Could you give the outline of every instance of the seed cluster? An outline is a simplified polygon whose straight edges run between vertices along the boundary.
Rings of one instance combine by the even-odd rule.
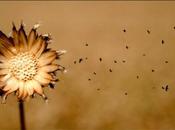
[[[20,53],[10,59],[9,64],[10,64],[10,68],[9,69],[13,76],[15,76],[17,79],[26,81],[29,80],[34,79],[32,78],[36,75],[37,71],[37,62],[38,62],[36,58],[28,52],[23,52],[25,53]]]

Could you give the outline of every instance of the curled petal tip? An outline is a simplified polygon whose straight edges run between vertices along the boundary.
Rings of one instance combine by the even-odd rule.
[[[65,69],[64,68],[63,73],[67,73],[68,71],[69,70]]]
[[[6,96],[4,96],[6,95],[2,96],[2,102],[0,103],[5,104],[6,104]]]
[[[41,36],[46,37],[51,37],[51,34],[44,34]]]
[[[50,40],[46,42],[49,43],[49,44],[54,42],[52,41],[54,40]]]
[[[41,95],[45,102],[46,103],[48,103],[48,97],[44,94]]]
[[[9,32],[8,36],[11,37],[12,36],[12,32]]]
[[[58,55],[59,56],[60,56],[66,53],[68,51],[64,50],[60,50],[56,51]]]
[[[16,30],[16,27],[14,22],[12,22],[12,27],[13,25],[12,29],[15,30]]]
[[[33,28],[34,29],[36,30],[37,29],[40,27],[40,24],[38,23],[34,25]]]
[[[27,25],[22,21],[21,22],[21,26],[24,27]]]

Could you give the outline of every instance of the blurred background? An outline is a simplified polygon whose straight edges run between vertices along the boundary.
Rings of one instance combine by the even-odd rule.
[[[51,33],[54,42],[49,46],[55,49],[64,49],[68,51],[61,59],[59,63],[66,67],[68,71],[66,74],[60,73],[58,75],[60,80],[55,89],[45,88],[45,92],[49,98],[49,103],[46,104],[39,95],[25,103],[27,130],[175,130],[175,61],[175,2],[158,1],[154,2],[143,1],[139,2],[129,1],[122,2],[116,1],[107,2],[103,1],[100,2],[96,1],[65,1],[39,2],[33,1],[29,2],[25,1],[12,1],[6,2],[0,1],[0,29],[8,35],[12,27],[12,20],[19,27],[21,20],[25,23],[27,32],[32,28],[35,23],[39,22],[41,26],[38,31],[43,34],[47,33]],[[16,98],[13,94],[9,96],[6,104],[0,104],[0,130],[20,130],[18,103]]]

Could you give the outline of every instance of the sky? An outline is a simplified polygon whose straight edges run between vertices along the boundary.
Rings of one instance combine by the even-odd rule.
[[[103,1],[42,1],[44,2],[28,1],[0,1],[0,30],[9,35],[11,31],[13,21],[18,28],[22,20],[25,24],[26,33],[37,23],[42,24],[38,30],[40,34],[50,33],[53,39],[50,47],[59,50],[65,49],[68,52],[57,62],[66,67],[68,71],[67,73],[58,73],[59,81],[54,89],[48,88],[44,89],[49,99],[47,105],[39,95],[24,103],[27,129],[38,130],[171,130],[175,129],[175,71],[175,63],[174,59],[175,55],[175,1],[164,2],[160,1],[109,1],[111,2]],[[0,130],[20,130],[19,118],[18,101],[13,94],[8,97],[6,104],[0,104]]]

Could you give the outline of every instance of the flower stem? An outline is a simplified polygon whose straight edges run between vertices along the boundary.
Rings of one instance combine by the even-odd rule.
[[[20,124],[21,130],[26,130],[25,121],[25,117],[24,106],[23,101],[19,101],[19,106],[20,120]]]

